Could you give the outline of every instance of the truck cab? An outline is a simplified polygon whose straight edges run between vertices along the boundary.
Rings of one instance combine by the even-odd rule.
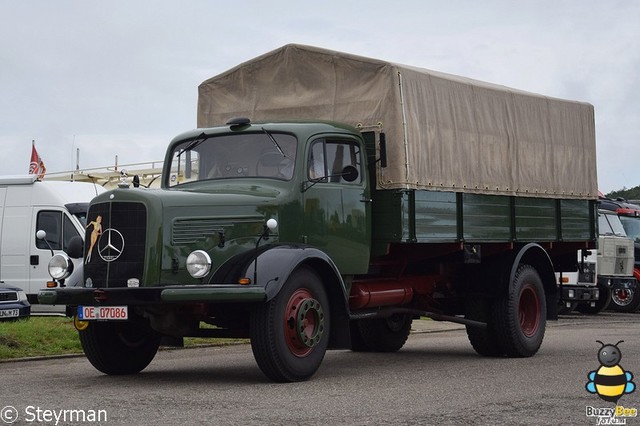
[[[226,195],[225,206],[208,206],[208,215],[214,209],[220,209],[218,232],[227,240],[232,227],[224,226],[224,210],[232,205],[244,210],[239,204],[250,203],[246,208],[247,222],[252,215],[259,225],[250,235],[259,234],[265,214],[277,220],[279,237],[285,241],[311,245],[328,254],[344,274],[362,274],[367,272],[370,252],[370,189],[365,166],[365,150],[361,136],[357,130],[331,123],[275,125],[267,123],[251,125],[247,118],[231,121],[229,134],[221,135],[197,131],[181,136],[170,148],[170,173],[165,178],[166,187],[174,193],[200,191]],[[226,254],[233,239],[229,241],[221,252]],[[248,197],[247,186],[255,197]]]

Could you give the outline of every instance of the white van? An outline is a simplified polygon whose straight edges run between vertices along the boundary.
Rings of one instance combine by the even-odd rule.
[[[37,304],[37,292],[51,280],[48,270],[48,263],[52,256],[51,250],[58,254],[64,250],[73,236],[79,236],[84,239],[88,203],[96,195],[105,191],[102,187],[91,183],[52,181],[37,181],[35,175],[23,176],[0,176],[0,283],[23,289],[32,305],[32,313],[43,312],[65,312],[65,306],[49,306]],[[79,274],[74,274],[66,280],[65,286],[81,285],[82,275],[81,259],[76,259],[74,263]],[[44,230],[46,234],[46,241],[36,238],[37,230]]]

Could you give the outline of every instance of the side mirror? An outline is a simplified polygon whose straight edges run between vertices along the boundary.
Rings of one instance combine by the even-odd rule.
[[[341,173],[342,178],[347,182],[353,182],[358,178],[359,174],[357,168],[351,165],[349,165],[344,167]]]
[[[36,238],[45,242],[46,246],[48,247],[51,252],[51,255],[54,256],[54,252],[49,242],[46,238],[47,234],[46,231],[42,230],[37,230],[36,234]]]
[[[84,249],[84,243],[83,239],[79,236],[73,236],[70,240],[66,251],[69,257],[75,259],[82,258]]]

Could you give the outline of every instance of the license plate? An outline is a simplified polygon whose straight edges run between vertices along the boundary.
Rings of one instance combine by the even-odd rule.
[[[4,310],[0,310],[0,318],[11,318],[18,317],[19,315],[19,309],[2,309]]]
[[[78,306],[78,319],[86,321],[95,320],[128,320],[128,306]]]

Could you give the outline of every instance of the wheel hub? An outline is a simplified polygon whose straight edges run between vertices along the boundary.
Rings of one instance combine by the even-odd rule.
[[[297,326],[298,337],[303,344],[310,348],[318,344],[322,335],[322,331],[324,327],[324,317],[322,309],[319,302],[314,299],[304,299],[298,310],[297,319]]]
[[[525,336],[532,337],[537,332],[540,321],[540,315],[539,311],[540,307],[540,302],[534,290],[531,286],[527,286],[523,290],[520,297],[519,308],[519,318],[521,330]]]
[[[300,289],[292,295],[287,306],[287,315],[285,319],[285,337],[289,348],[294,355],[301,357],[308,355],[312,350],[321,340],[324,333],[325,326],[324,321],[325,315],[320,302],[316,300],[308,290],[304,289]]]
[[[617,289],[613,291],[613,297],[618,305],[625,306],[629,304],[631,302],[632,298],[632,294],[631,290],[627,289]]]

